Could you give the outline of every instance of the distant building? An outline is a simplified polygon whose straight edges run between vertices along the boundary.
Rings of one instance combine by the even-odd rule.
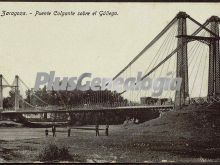
[[[140,99],[141,105],[162,105],[167,104],[165,105],[170,104],[172,104],[172,99],[171,98],[167,99],[169,98],[159,98],[145,97],[141,97]]]
[[[158,100],[158,98],[146,97],[141,97],[140,100],[142,105],[152,105],[156,104],[156,103]]]
[[[193,97],[195,98],[190,98],[190,103],[198,103],[207,102],[207,97]]]

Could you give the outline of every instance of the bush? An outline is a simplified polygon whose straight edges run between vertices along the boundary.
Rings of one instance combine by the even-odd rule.
[[[72,160],[72,157],[69,153],[69,151],[67,147],[62,147],[61,149],[60,147],[58,154],[59,152],[59,157],[63,159],[61,160]]]
[[[40,161],[55,161],[72,160],[72,156],[69,153],[69,152],[68,148],[64,146],[60,148],[58,148],[56,144],[49,144],[47,145],[46,145],[40,153],[39,156]]]

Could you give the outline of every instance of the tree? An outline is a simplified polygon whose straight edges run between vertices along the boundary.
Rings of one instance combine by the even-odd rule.
[[[38,90],[34,92],[26,91],[26,101],[35,106],[46,106],[44,105],[46,104],[41,101],[42,100],[50,105],[63,106],[65,105],[69,107],[80,106],[84,106],[85,104],[94,105],[104,105],[108,104],[113,105],[121,103],[126,104],[127,100],[123,98],[120,94],[116,92],[112,92],[107,90],[103,91],[92,91],[91,89],[86,91],[75,90],[71,91],[57,91],[51,90],[53,91],[47,91],[45,86],[44,88]],[[36,98],[39,97],[40,99]]]
[[[3,107],[7,109],[12,108],[14,108],[15,102],[15,91],[14,90],[10,90],[9,92],[9,96],[3,99]],[[19,101],[19,105],[21,108],[22,103],[21,105],[22,102],[20,98],[22,98],[22,96],[20,95],[18,97]]]

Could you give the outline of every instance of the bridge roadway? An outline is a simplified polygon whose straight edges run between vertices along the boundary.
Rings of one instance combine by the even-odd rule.
[[[154,110],[165,111],[172,110],[174,107],[174,105],[157,105],[159,106],[152,105],[154,106],[133,106],[115,107],[98,107],[94,109],[86,107],[77,108],[67,109],[61,108],[63,109],[57,109],[51,110],[41,109],[29,110],[22,110],[20,109],[16,111],[14,110],[4,110],[0,112],[0,114],[31,114],[48,113],[77,113],[94,112],[100,112],[119,111],[117,112],[125,111],[132,112],[137,111],[141,111]]]

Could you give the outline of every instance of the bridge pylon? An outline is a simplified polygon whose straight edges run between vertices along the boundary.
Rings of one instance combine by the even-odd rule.
[[[3,110],[3,77],[0,73],[0,111]]]
[[[212,40],[209,45],[209,63],[208,82],[208,99],[214,98],[220,96],[220,58],[219,45],[219,41],[217,38],[216,40]],[[210,34],[210,37],[219,37],[219,28],[220,18],[216,16],[212,16],[206,21],[208,21],[210,25],[210,30],[217,36],[215,36],[212,34]]]
[[[17,74],[15,77],[15,106],[14,109],[15,107],[15,111],[19,109],[19,77]]]
[[[177,58],[176,77],[178,77],[182,78],[182,82],[181,84],[180,91],[176,91],[175,96],[175,101],[174,106],[175,104],[175,109],[179,109],[186,104],[186,98],[189,97],[188,75],[188,65],[187,48],[187,44],[185,44],[187,41],[188,40],[184,37],[183,36],[187,35],[187,27],[186,20],[188,16],[185,12],[179,12],[176,17],[177,17],[178,21],[178,36],[182,36],[183,37],[178,37],[177,46],[177,47],[181,45],[182,45],[180,49],[177,52]]]

